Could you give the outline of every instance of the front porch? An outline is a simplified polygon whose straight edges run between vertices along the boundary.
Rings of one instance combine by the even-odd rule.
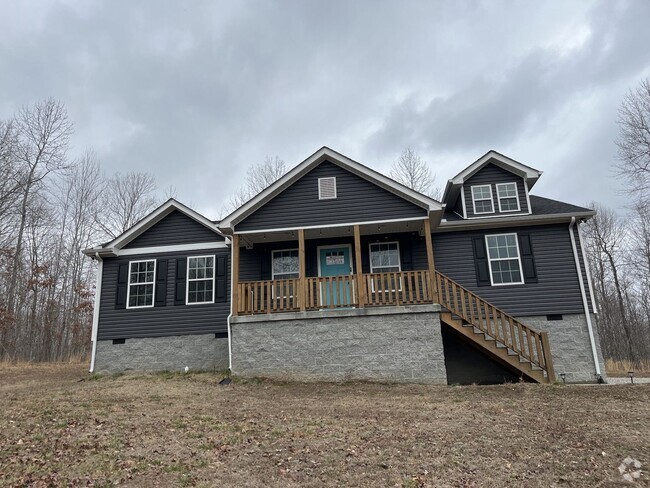
[[[430,304],[437,303],[434,257],[429,218],[414,221],[398,222],[387,225],[366,224],[324,229],[301,229],[271,233],[233,234],[233,316],[319,310]],[[245,253],[251,254],[251,250],[265,246],[273,250],[259,251],[259,269],[270,269],[271,279],[241,279],[242,245]],[[421,254],[420,259],[412,259],[413,249]],[[313,265],[307,266],[307,258]],[[247,270],[250,265],[243,264]]]

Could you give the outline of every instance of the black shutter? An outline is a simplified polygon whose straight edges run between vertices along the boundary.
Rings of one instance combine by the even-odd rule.
[[[128,263],[119,264],[118,271],[116,300],[115,309],[125,309],[126,307],[127,294],[128,278]]]
[[[176,260],[175,288],[174,305],[184,305],[186,300],[186,276],[187,258],[180,258]]]
[[[524,281],[526,283],[537,283],[538,281],[532,247],[531,236],[527,233],[518,233],[519,247],[521,255],[521,260],[523,269]]]
[[[272,254],[267,248],[262,248],[260,254],[261,263],[260,276],[261,280],[272,280]]]
[[[167,260],[158,260],[156,266],[155,297],[154,306],[157,307],[166,306],[167,290],[168,262]]]
[[[215,301],[220,302],[226,301],[226,291],[227,279],[228,277],[226,272],[227,266],[227,256],[216,256],[215,279]]]
[[[479,286],[490,286],[491,284],[488,260],[484,236],[473,237],[473,248],[475,264],[477,284]]]
[[[401,255],[401,269],[404,271],[413,271],[412,244],[411,240],[406,240],[400,243]]]
[[[363,273],[370,273],[370,243],[366,241],[362,240],[361,243],[362,270]]]

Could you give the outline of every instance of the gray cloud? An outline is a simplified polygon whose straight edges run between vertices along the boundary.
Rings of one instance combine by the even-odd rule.
[[[596,198],[614,205],[622,201],[609,170],[614,154],[615,112],[622,95],[642,77],[650,75],[650,32],[644,24],[650,15],[647,2],[585,3],[546,2],[533,8],[528,2],[406,2],[398,4],[386,2],[69,2],[18,2],[5,8],[0,23],[0,117],[8,117],[21,105],[52,95],[65,102],[76,125],[75,152],[92,146],[108,171],[137,169],[156,173],[159,186],[175,185],[182,200],[213,216],[244,176],[246,165],[276,154],[293,166],[323,144],[328,145],[384,172],[405,145],[416,147],[433,165],[442,181],[492,147],[546,171],[537,192],[579,203]],[[581,174],[579,189],[568,177]]]

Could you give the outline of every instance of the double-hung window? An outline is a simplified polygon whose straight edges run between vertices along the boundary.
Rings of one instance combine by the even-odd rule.
[[[299,278],[299,258],[298,249],[289,249],[285,250],[276,250],[272,252],[272,279],[292,279]],[[277,288],[273,287],[273,295],[277,298],[286,298],[293,297],[293,285],[285,283],[280,284]]]
[[[517,238],[517,234],[513,233],[511,234],[485,235],[486,242],[491,281],[492,285],[524,284],[523,276]]]
[[[154,303],[154,290],[156,259],[150,260],[133,261],[129,262],[128,292],[127,301],[127,308],[140,308],[153,307]]]
[[[188,257],[187,282],[187,295],[186,304],[202,304],[214,302],[214,268],[215,256],[197,256],[195,257]]]
[[[502,183],[496,184],[498,203],[500,212],[513,212],[520,211],[519,198],[518,199],[517,185],[514,181],[510,183]]]
[[[370,243],[370,273],[378,273],[401,272],[401,265],[399,247],[399,242],[388,242],[384,243]],[[391,289],[395,292],[395,284],[392,278],[382,278],[379,287],[379,291],[387,291]],[[375,277],[372,280],[372,289],[375,290]],[[401,279],[397,286],[401,291]]]
[[[492,187],[489,185],[480,185],[471,187],[474,214],[487,214],[494,213],[493,197],[492,192]]]

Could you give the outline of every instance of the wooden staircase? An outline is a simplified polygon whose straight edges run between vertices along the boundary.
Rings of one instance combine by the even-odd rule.
[[[555,376],[549,341],[547,332],[539,332],[527,326],[508,314],[499,309],[441,273],[436,271],[435,276],[438,298],[443,310],[440,316],[442,322],[473,343],[490,356],[514,369],[528,379],[541,383],[554,383]]]

